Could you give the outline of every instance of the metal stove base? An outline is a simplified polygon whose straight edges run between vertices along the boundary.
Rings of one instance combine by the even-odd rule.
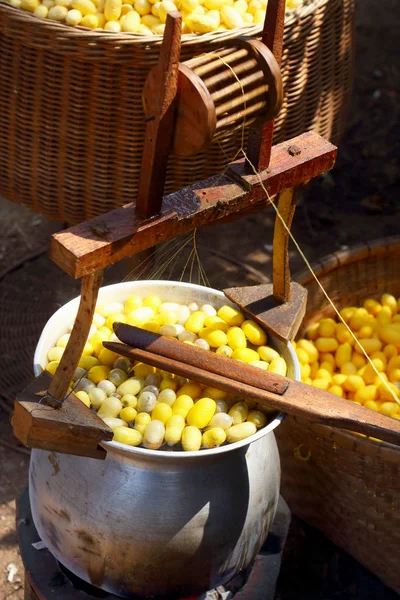
[[[122,600],[116,596],[103,591],[88,584],[67,571],[55,558],[46,547],[38,551],[31,544],[41,541],[32,520],[28,490],[26,489],[17,500],[17,529],[21,555],[25,569],[25,600]],[[290,521],[290,511],[284,500],[280,497],[276,515],[266,542],[252,565],[246,570],[225,586],[210,591],[196,598],[180,599],[167,599],[170,600],[273,600],[280,569],[282,552],[288,532]]]

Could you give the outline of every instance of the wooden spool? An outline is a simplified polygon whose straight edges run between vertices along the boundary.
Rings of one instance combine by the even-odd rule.
[[[261,42],[250,38],[242,37],[216,54],[208,53],[179,64],[177,108],[172,148],[172,152],[178,156],[191,156],[205,150],[211,142],[220,139],[236,130],[255,123],[259,125],[275,118],[279,112],[283,99],[283,90],[282,79],[278,63],[270,49]],[[151,102],[155,73],[151,72],[147,80],[143,95],[144,108],[148,119],[152,118]]]

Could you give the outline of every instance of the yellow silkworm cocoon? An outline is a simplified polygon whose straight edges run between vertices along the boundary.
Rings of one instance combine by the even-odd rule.
[[[269,363],[275,358],[279,358],[279,353],[274,349],[270,347],[266,346],[260,346],[257,348],[257,352],[262,360]],[[317,359],[318,357],[318,352],[317,354]]]
[[[53,7],[49,9],[48,16],[49,19],[61,22],[65,21],[68,11],[69,10],[65,7],[61,6],[53,6]]]
[[[233,420],[234,425],[244,422],[247,418],[249,413],[248,405],[244,402],[238,402],[229,410],[228,414]]]
[[[378,334],[381,340],[386,344],[391,344],[396,347],[400,346],[400,329],[394,325],[386,325],[378,329]]]
[[[368,401],[375,401],[378,397],[378,387],[375,385],[366,385],[366,386],[356,391],[355,398],[358,401],[363,404]]]
[[[160,421],[165,424],[171,418],[172,414],[172,409],[169,404],[160,402],[156,404],[151,413],[152,420],[156,420]]]
[[[383,294],[381,298],[381,302],[382,306],[384,306],[389,307],[393,316],[396,314],[398,310],[398,304],[396,298],[391,294],[385,293],[387,294]]]
[[[302,348],[296,348],[295,352],[299,360],[300,364],[304,365],[309,364],[309,357],[306,351]]]
[[[78,366],[86,370],[90,370],[93,366],[100,365],[100,361],[95,357],[91,356],[82,356],[78,362]]]
[[[260,429],[264,427],[267,423],[267,419],[265,415],[265,414],[260,411],[255,410],[251,410],[253,411],[250,411],[247,418],[247,422],[250,422],[255,424],[257,429]]]
[[[336,324],[334,320],[330,318],[325,318],[320,321],[318,329],[318,336],[316,337],[334,337],[336,329]]]
[[[400,356],[396,355],[389,359],[389,362],[387,367],[389,371],[396,368],[400,368]]]
[[[322,368],[320,368],[316,373],[316,379],[318,379],[322,378],[327,379],[330,383],[332,380],[332,376],[330,372]]]
[[[400,409],[400,405],[396,402],[383,402],[380,406],[380,412],[388,416],[393,416],[397,413],[398,413]]]
[[[210,398],[204,397],[197,401],[191,409],[187,415],[186,421],[188,425],[196,427],[202,429],[208,425],[215,413],[216,409],[216,404],[214,400]],[[176,402],[180,399],[178,398]]]
[[[324,378],[319,378],[321,379],[315,379],[312,381],[312,385],[317,388],[320,389],[324,390],[328,390],[330,384],[329,380],[328,380]]]
[[[203,5],[209,10],[221,10],[223,6],[233,6],[234,0],[204,0]]]
[[[226,334],[221,330],[218,329],[209,331],[207,328],[200,331],[200,337],[208,342],[209,345],[213,348],[217,348],[221,346],[226,345],[228,342],[227,334]],[[192,21],[192,17],[202,19],[207,17],[199,16],[201,17],[191,15],[190,19],[190,25],[194,31],[198,31],[191,26]]]
[[[286,376],[287,372],[287,365],[285,360],[281,357],[277,357],[272,360],[269,365],[268,370],[270,372],[271,372],[275,373],[279,375]]]
[[[90,408],[90,399],[88,394],[84,391],[80,391],[75,393],[76,397],[83,402],[86,406]]]
[[[36,16],[42,18],[46,18],[48,15],[48,8],[42,4],[35,9],[34,14]]]
[[[392,382],[400,382],[400,369],[392,369],[389,373],[389,380]]]
[[[253,22],[256,24],[260,23],[264,23],[265,18],[266,14],[266,10],[262,8],[255,11],[253,19]]]
[[[341,374],[337,373],[332,376],[332,383],[335,385],[342,386],[345,381],[346,381],[347,377],[347,375],[345,374]]]
[[[334,386],[329,387],[327,391],[340,397],[343,397],[343,390],[341,386],[337,385],[332,385]]]
[[[97,10],[95,4],[90,0],[72,0],[72,1],[71,5],[73,9],[76,9],[80,11],[83,16],[89,15],[92,14],[96,14]],[[107,315],[103,315],[101,314],[99,315],[104,317]],[[99,308],[96,310],[99,311]],[[120,311],[116,311],[114,312],[118,312]]]
[[[139,296],[133,295],[132,294],[125,302],[123,306],[123,313],[124,311],[127,315],[128,314],[137,309],[143,306],[143,300]],[[122,3],[133,5],[134,1],[135,0],[131,0],[127,1],[125,1]]]
[[[237,348],[237,349],[233,351],[232,358],[238,360],[240,360],[246,363],[249,363],[253,361],[259,360],[259,354],[255,351],[249,348]]]
[[[219,427],[213,427],[204,432],[202,436],[202,444],[201,442],[202,447],[208,449],[218,447],[223,444],[226,440],[226,435],[225,430]]]
[[[134,425],[134,429],[138,431],[143,435],[145,431],[147,426],[150,422],[151,418],[150,414],[143,412],[142,413],[138,413],[135,419]]]
[[[383,348],[383,352],[386,357],[386,358],[390,360],[392,357],[397,356],[397,349],[395,345],[391,344],[388,344]]]
[[[352,343],[353,338],[351,333],[348,329],[344,323],[337,323],[335,329],[335,336],[339,343]]]
[[[351,392],[356,392],[360,390],[365,387],[365,383],[362,377],[361,377],[357,375],[349,375],[343,385],[343,387],[346,391]]]
[[[136,408],[137,404],[137,397],[131,394],[126,394],[121,397],[121,402],[124,407],[127,407]]]
[[[182,434],[185,427],[185,419],[181,415],[175,414],[170,417],[166,423],[165,440],[168,445],[175,445],[181,441]]]
[[[114,431],[113,441],[125,444],[131,446],[137,446],[141,444],[143,440],[143,436],[138,430],[123,426],[119,426],[114,428],[113,433]]]
[[[161,23],[152,27],[152,32],[156,35],[163,35],[165,30],[165,24]]]
[[[308,339],[314,341],[319,337],[319,323],[317,322],[318,323],[313,323],[307,330],[306,334]]]
[[[372,337],[374,332],[374,328],[372,325],[368,324],[367,325],[363,325],[358,332],[357,337],[359,339],[363,339],[370,338]]]
[[[66,16],[66,23],[72,26],[74,26],[78,25],[81,21],[83,17],[82,13],[79,10],[75,9],[71,9],[73,10],[69,10]]]
[[[172,413],[181,415],[185,420],[189,412],[193,408],[194,403],[191,397],[187,395],[182,395],[177,398],[172,406]]]
[[[9,3],[13,6],[17,8],[21,8],[22,2],[22,0],[9,0]]]
[[[233,7],[243,18],[243,16],[247,11],[247,6],[248,8],[247,1],[245,0],[236,0],[233,5]]]
[[[268,370],[269,365],[270,364],[264,361],[256,360],[254,361],[250,361],[248,364],[255,367],[260,368],[264,370]]]
[[[32,13],[37,9],[40,4],[39,0],[22,0],[21,5],[22,9]]]
[[[267,342],[267,336],[263,329],[255,322],[251,320],[247,320],[242,323],[241,327],[246,337],[253,345],[260,346],[264,346]]]
[[[373,338],[365,338],[367,339],[362,339],[357,342],[354,347],[355,351],[363,355],[362,349],[369,355],[375,352],[380,351],[382,347],[382,343],[380,340]]]
[[[244,422],[239,424],[231,426],[226,432],[228,442],[231,443],[237,442],[247,438],[256,433],[257,429],[256,425],[251,422]]]
[[[206,387],[205,389],[204,387],[202,394],[204,397],[211,398],[214,400],[222,400],[226,398],[227,396],[227,392],[214,388],[210,387]]]
[[[121,396],[129,395],[136,396],[140,391],[143,386],[141,380],[137,378],[129,378],[118,386],[117,391]]]
[[[245,24],[249,24],[249,25],[253,23],[254,21],[254,16],[250,13],[247,12],[243,14],[242,17]]]
[[[335,360],[338,367],[340,367],[346,363],[351,362],[352,352],[352,347],[347,343],[343,343],[338,346],[338,347],[335,353]]]
[[[352,352],[351,361],[356,367],[358,370],[367,364],[367,360],[364,355],[359,354],[355,352]]]
[[[245,333],[241,327],[234,326],[229,328],[227,332],[227,342],[231,349],[235,350],[238,348],[247,348],[247,343]]]
[[[209,429],[216,427],[222,428],[224,431],[233,425],[233,418],[229,415],[227,413],[221,412],[217,412],[213,417],[210,422],[208,426]]]
[[[121,419],[117,418],[109,417],[99,415],[99,416],[113,431],[116,427],[120,427],[124,426],[127,427],[127,423]]]
[[[342,374],[347,376],[352,375],[356,375],[357,371],[357,369],[353,363],[351,362],[346,362],[348,363],[344,363],[340,368],[340,371]]]
[[[199,397],[201,393],[202,387],[201,385],[194,382],[188,382],[183,385],[177,392],[176,396],[178,397],[183,395],[187,395],[191,397],[193,399],[195,399]]]
[[[178,382],[174,379],[167,377],[162,380],[162,381],[159,388],[161,392],[167,389],[172,389],[170,390],[176,391],[178,387]]]
[[[140,327],[142,325],[146,322],[151,320],[155,315],[154,310],[149,307],[141,307],[133,310],[128,314],[126,318],[126,322],[131,325]],[[121,21],[122,31],[128,31],[132,32],[137,31],[140,24],[140,17],[138,13],[134,10],[125,15]]]
[[[333,337],[329,338],[325,337],[319,337],[315,342],[315,346],[319,352],[334,352],[336,351],[338,347],[338,343],[337,339]]]
[[[397,386],[390,382],[379,382],[378,385],[378,389],[379,399],[382,401],[394,401],[394,397],[400,397],[400,390]]]
[[[383,306],[379,312],[376,318],[377,326],[379,327],[383,327],[390,324],[392,319],[392,313],[389,307],[387,306]]]
[[[320,363],[320,369],[323,369],[327,371],[332,375],[333,375],[334,367],[337,365],[332,365],[332,363],[327,361],[324,361]]]
[[[160,421],[156,420],[152,420],[146,427],[143,437],[143,444],[145,448],[156,450],[162,445],[164,441],[165,431],[165,425]]]
[[[317,361],[318,361],[319,354],[317,349],[315,345],[312,341],[303,339],[297,342],[297,346],[296,349],[299,348],[303,348],[307,353],[309,357],[309,363],[311,364]]]
[[[142,16],[150,14],[152,6],[149,0],[136,0],[134,4],[134,8],[138,13],[138,14]],[[153,309],[153,310],[157,310],[158,306],[151,306],[151,304],[147,304],[144,306],[147,306]]]
[[[229,346],[228,345],[224,345],[217,348],[216,353],[227,357],[231,357],[233,353],[233,349]]]
[[[130,422],[134,422],[135,419],[138,413],[137,412],[135,408],[131,407],[127,406],[129,407],[122,408],[122,409],[119,414],[119,418],[129,423]]]
[[[367,298],[363,303],[363,307],[371,314],[375,316],[377,315],[382,307],[380,303],[376,300],[375,299]]]
[[[188,426],[183,429],[182,435],[182,446],[185,451],[197,451],[200,449],[202,441],[202,435],[201,430],[194,426]]]
[[[87,378],[94,383],[97,384],[105,379],[107,379],[110,372],[110,368],[104,365],[98,365],[100,366],[95,366],[90,369],[88,375],[87,373]]]
[[[105,348],[103,348],[99,354],[98,358],[100,362],[104,365],[110,366],[111,367],[117,359],[118,359],[119,355]]]
[[[262,9],[263,7],[260,1],[258,0],[250,0],[249,4],[248,2],[248,7],[247,12],[248,12],[254,16],[256,12],[257,11]],[[265,14],[265,9],[264,12]]]
[[[302,381],[304,381],[308,378],[310,377],[311,372],[311,368],[309,364],[300,364],[300,369]]]
[[[226,305],[219,309],[217,315],[231,327],[236,326],[241,326],[245,319],[243,314],[237,308]]]
[[[155,372],[155,368],[140,362],[134,366],[134,371],[135,377],[144,378],[148,377],[150,375]]]
[[[170,0],[162,0],[161,5],[159,9],[159,17],[162,23],[166,23],[167,14],[172,11],[176,11],[177,9],[174,3]]]
[[[114,418],[118,417],[120,413],[123,408],[122,404],[119,399],[115,396],[108,396],[103,402],[98,411],[99,416],[110,417]]]
[[[193,12],[193,11],[196,7],[200,5],[200,4],[199,0],[182,0],[180,7],[181,10],[186,12],[189,13]]]
[[[146,15],[142,17],[141,22],[144,25],[149,28],[151,28],[156,25],[160,24],[161,22],[158,18],[151,14],[150,15]]]
[[[243,27],[243,20],[241,16],[233,7],[229,6],[223,6],[220,12],[221,14],[221,18],[224,23],[228,29],[233,29]]]
[[[190,316],[186,322],[185,329],[193,333],[198,334],[203,327],[205,323],[206,317],[205,313],[198,311],[194,311]],[[160,13],[160,17],[162,21],[162,19]],[[169,3],[172,4],[172,2]],[[161,6],[160,9],[161,12]],[[163,0],[166,1],[168,0]]]

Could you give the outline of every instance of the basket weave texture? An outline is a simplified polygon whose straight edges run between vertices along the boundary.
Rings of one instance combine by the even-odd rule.
[[[0,0],[0,195],[48,217],[74,223],[96,216],[135,199],[138,185],[145,131],[141,94],[149,70],[157,61],[161,37],[93,31],[37,18]],[[276,123],[276,143],[313,129],[334,142],[338,142],[343,130],[352,89],[354,0],[311,0],[299,10],[288,14],[286,19],[282,68],[286,99]],[[222,171],[240,148],[242,135],[240,130],[213,144],[206,152],[190,158],[171,157],[166,191],[170,192]],[[182,61],[209,51],[217,52],[227,40],[243,35],[259,36],[261,28],[257,25],[241,30],[222,31],[201,36],[183,35]]]
[[[297,418],[287,417],[276,433],[282,462],[282,492],[293,513],[316,527],[375,574],[387,585],[400,594],[400,572],[398,566],[400,551],[400,447],[375,441],[361,436],[324,426],[319,426]],[[328,256],[313,267],[320,281],[338,308],[351,305],[359,305],[368,297],[379,297],[384,291],[400,296],[400,237],[394,237],[364,245]],[[308,308],[301,335],[308,326],[322,317],[333,316],[333,312],[315,281],[307,270],[295,278],[308,289]]]

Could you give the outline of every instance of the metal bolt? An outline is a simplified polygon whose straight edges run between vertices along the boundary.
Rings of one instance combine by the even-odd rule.
[[[292,156],[298,156],[300,153],[301,155],[301,149],[296,145],[290,145],[288,148],[288,153]]]

